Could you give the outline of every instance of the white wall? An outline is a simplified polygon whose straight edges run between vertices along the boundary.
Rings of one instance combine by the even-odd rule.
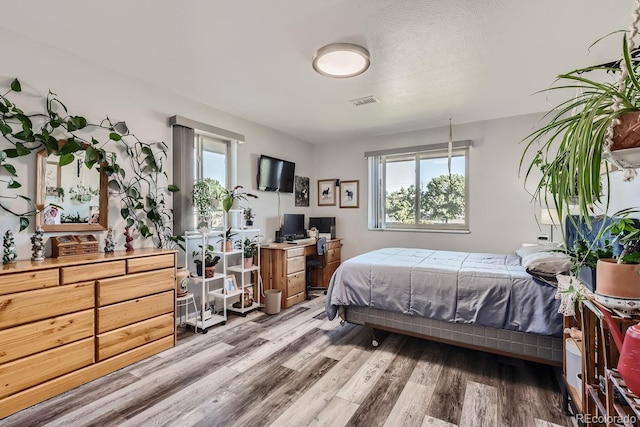
[[[367,231],[367,165],[364,155],[364,151],[446,142],[448,138],[448,127],[390,135],[379,136],[365,140],[346,141],[338,144],[315,146],[316,172],[318,178],[338,178],[342,180],[360,179],[360,209],[341,209],[337,207],[318,207],[316,190],[312,182],[312,199],[315,203],[313,214],[320,216],[336,216],[338,234],[344,238],[343,255],[347,258],[371,250],[387,246],[417,247],[433,249],[509,253],[520,247],[521,243],[534,241],[541,232],[533,215],[539,213],[532,203],[530,195],[525,191],[523,180],[518,177],[518,166],[524,145],[518,142],[532,131],[540,115],[525,115],[511,118],[464,124],[453,124],[453,140],[473,140],[473,146],[470,151],[469,160],[470,187],[469,214],[470,234],[462,234],[427,232]],[[548,234],[548,226],[542,226],[543,233]]]
[[[50,88],[64,102],[72,114],[85,116],[90,122],[98,122],[108,115],[113,121],[125,120],[131,130],[143,141],[171,141],[171,132],[166,119],[175,114],[245,135],[246,143],[239,146],[238,183],[249,190],[254,190],[258,155],[262,153],[286,159],[295,162],[297,174],[310,176],[313,169],[312,146],[303,141],[180,96],[126,75],[127,63],[118,63],[117,55],[104,47],[95,47],[105,50],[105,55],[113,55],[115,71],[102,68],[65,52],[51,49],[0,27],[0,39],[7,41],[3,47],[0,87],[6,88],[14,77],[20,78],[24,91],[33,94],[23,97],[27,103],[35,107]],[[251,203],[257,215],[256,226],[266,229],[264,234],[272,239],[277,225],[277,206],[275,194],[259,192],[259,199]],[[33,224],[24,232],[18,233],[19,226],[17,218],[2,211],[0,215],[0,235],[10,228],[16,237],[19,260],[31,257],[31,247],[29,239],[34,230]],[[17,166],[19,178],[27,194],[35,200],[35,153],[27,158],[21,158]],[[123,249],[123,223],[119,215],[117,200],[110,199],[109,221],[116,229],[117,249]],[[303,208],[293,208],[294,200],[292,195],[282,195],[282,211],[295,212]],[[134,242],[137,247],[152,245],[150,241],[138,239]],[[166,61],[175,61],[168,51]],[[2,142],[0,148],[8,148],[8,143]],[[226,83],[211,81],[212,86]],[[0,195],[7,195],[6,190],[1,188]],[[103,233],[95,233],[102,242]],[[188,59],[184,67],[190,66]]]

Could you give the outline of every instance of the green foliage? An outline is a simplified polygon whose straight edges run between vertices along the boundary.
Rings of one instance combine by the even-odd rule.
[[[214,255],[215,250],[213,246],[207,243],[204,248],[204,261],[206,267],[211,267],[216,266],[220,259],[220,256]],[[202,263],[203,250],[203,246],[199,244],[200,251],[193,251],[192,256],[194,259],[194,263],[198,264]]]
[[[420,222],[442,222],[446,223],[453,219],[458,218],[465,213],[465,177],[459,174],[453,174],[450,179],[449,175],[434,177],[420,192]],[[416,190],[414,184],[406,188],[402,188],[398,191],[388,194],[386,200],[386,212],[389,217],[398,222],[405,224],[415,224]]]
[[[638,251],[638,246],[640,242],[640,231],[634,219],[628,216],[640,212],[636,209],[630,208],[618,212],[612,216],[616,219],[612,223],[601,232],[601,234],[609,234],[614,235],[614,242],[618,242],[623,246],[623,250],[618,259],[618,263],[625,263],[636,264],[640,263],[640,251]]]
[[[235,242],[235,248],[243,250],[243,258],[252,258],[257,255],[258,245],[258,236],[252,238],[246,237],[244,241],[239,240]]]
[[[218,181],[211,178],[204,178],[195,181],[193,186],[192,195],[192,200],[196,215],[201,216],[211,216],[214,210],[217,208],[220,195],[224,189]]]
[[[610,241],[606,240],[603,248],[598,247],[594,248],[592,247],[593,243],[590,244],[586,241],[581,239],[576,241],[573,247],[565,250],[565,253],[571,258],[573,265],[573,271],[575,276],[577,277],[582,266],[590,268],[595,270],[598,260],[605,258],[613,258],[613,247]]]
[[[256,195],[242,191],[243,187],[239,185],[230,190],[228,189],[223,189],[220,195],[222,202],[223,208],[227,213],[232,208],[234,203],[239,200],[248,201],[248,198],[258,198]]]
[[[613,121],[625,113],[640,111],[640,88],[636,77],[639,64],[631,61],[626,35],[623,39],[622,51],[624,60],[621,65],[627,72],[625,91],[619,91],[617,80],[621,69],[603,66],[589,67],[558,76],[559,84],[543,92],[558,90],[577,94],[572,98],[561,103],[545,115],[546,124],[525,138],[526,146],[520,161],[520,171],[525,173],[525,181],[533,179],[538,180],[532,196],[547,206],[556,208],[560,217],[569,211],[569,205],[578,204],[579,215],[589,226],[594,204],[604,204],[605,213],[608,207],[608,199],[603,200],[601,193],[601,175],[602,153],[607,130]],[[598,76],[612,76],[611,81],[602,83],[585,77],[585,73]],[[613,107],[617,99],[621,102],[620,110],[615,111]],[[609,184],[607,171],[606,191]]]
[[[422,195],[422,206],[427,217],[431,220],[439,220],[446,223],[450,220],[457,218],[465,213],[465,177],[459,174],[443,175],[433,178],[427,185],[426,191]]]
[[[74,153],[85,150],[85,166],[90,169],[95,166],[101,168],[109,178],[109,188],[120,200],[122,207],[120,212],[128,227],[134,226],[143,237],[152,238],[156,247],[180,246],[183,238],[172,235],[173,212],[166,205],[166,196],[178,190],[176,186],[161,187],[159,178],[167,176],[164,167],[167,157],[167,146],[163,143],[154,145],[140,141],[128,128],[124,122],[112,123],[108,116],[98,124],[89,123],[84,117],[69,114],[67,107],[57,97],[55,93],[49,92],[46,97],[45,111],[30,114],[26,114],[8,97],[21,91],[20,81],[14,78],[7,93],[0,94],[0,131],[3,137],[12,147],[0,151],[0,168],[12,176],[17,177],[15,166],[7,160],[30,155],[33,151],[45,149],[48,155],[58,155],[60,167],[70,164],[75,160]],[[15,212],[0,202],[0,208],[20,218],[20,232],[29,226],[29,217],[37,212],[31,198],[21,194],[7,195],[2,194],[0,198],[21,200],[28,205],[22,212]],[[127,178],[124,168],[117,162],[116,152],[123,152],[123,156],[134,175]],[[12,177],[7,183],[7,188],[13,190],[20,188],[22,184]]]

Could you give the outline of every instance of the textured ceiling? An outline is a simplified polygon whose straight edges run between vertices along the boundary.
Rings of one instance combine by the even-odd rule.
[[[531,94],[550,85],[557,74],[581,67],[618,59],[620,36],[612,36],[588,50],[591,43],[610,32],[628,27],[635,4],[630,0],[484,0],[480,1],[458,0],[194,0],[181,2],[174,0],[112,0],[101,2],[78,0],[28,0],[5,5],[0,26],[42,43],[67,50],[90,61],[136,77],[195,100],[314,143],[321,143],[446,125],[450,116],[454,124],[542,111],[550,106],[544,95]],[[359,43],[371,52],[371,68],[363,75],[350,79],[329,79],[313,72],[310,60],[318,47],[335,42]],[[374,94],[381,103],[355,107],[348,100]]]

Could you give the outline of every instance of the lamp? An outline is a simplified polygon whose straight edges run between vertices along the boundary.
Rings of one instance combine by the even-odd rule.
[[[361,74],[369,68],[370,63],[369,52],[361,46],[349,43],[334,43],[319,48],[313,58],[312,65],[315,71],[324,76],[338,78],[344,78],[353,77]]]
[[[549,208],[542,208],[541,210],[540,223],[546,225],[550,225],[550,239],[553,243],[553,230],[556,226],[560,225],[560,220],[557,209]]]

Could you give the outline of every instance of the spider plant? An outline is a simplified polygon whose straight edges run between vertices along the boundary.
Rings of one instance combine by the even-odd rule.
[[[640,111],[640,87],[637,76],[637,64],[632,62],[627,41],[625,35],[622,46],[623,60],[618,64],[607,64],[580,69],[558,76],[559,84],[547,90],[552,91],[569,89],[577,93],[574,97],[561,103],[542,118],[548,123],[530,134],[524,139],[526,146],[520,161],[520,172],[525,172],[525,182],[534,178],[538,180],[533,194],[534,198],[547,206],[556,208],[560,217],[569,212],[569,205],[578,205],[577,213],[591,227],[589,216],[593,213],[594,205],[599,204],[606,213],[609,203],[609,168],[605,168],[605,184],[601,183],[601,168],[607,130],[614,120],[628,113]],[[617,80],[622,70],[626,70],[625,89],[620,92]],[[601,82],[585,77],[586,73],[592,76],[613,76],[612,82]],[[620,104],[618,109],[613,108],[617,100]],[[603,196],[602,189],[608,195]]]

